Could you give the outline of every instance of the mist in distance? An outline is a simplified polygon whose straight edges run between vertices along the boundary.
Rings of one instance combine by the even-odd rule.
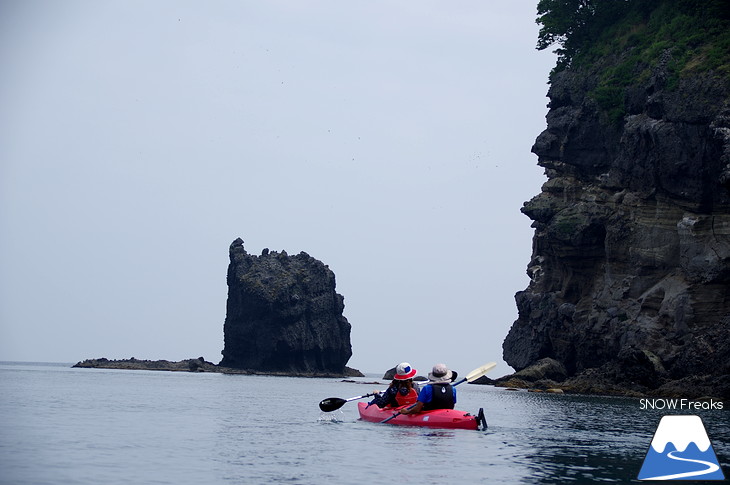
[[[502,342],[517,314],[513,294],[526,288],[533,229],[519,207],[538,193],[545,178],[529,148],[545,126],[547,78],[556,56],[536,49],[535,2],[303,2],[65,1],[0,2],[0,105],[0,360],[72,362],[97,357],[177,360],[202,356],[216,364],[222,357],[229,243],[241,236],[249,253],[259,255],[264,248],[294,254],[304,251],[328,265],[337,277],[337,292],[345,296],[345,316],[352,325],[353,368],[378,373],[406,360],[425,375],[435,362],[444,362],[462,375],[490,360],[500,364],[491,377],[512,372],[502,361]]]

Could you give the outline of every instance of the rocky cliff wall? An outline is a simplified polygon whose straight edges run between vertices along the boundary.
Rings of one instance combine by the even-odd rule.
[[[239,237],[231,245],[229,251],[227,316],[224,325],[224,345],[222,366],[257,371],[312,375],[332,374],[341,375],[352,375],[354,371],[345,366],[352,354],[350,339],[350,325],[343,315],[344,298],[335,292],[335,275],[326,265],[303,252],[290,257],[286,252],[270,252],[266,250],[259,256],[250,255],[244,250],[243,242]]]
[[[590,64],[567,69],[554,75],[548,94],[550,100],[546,131],[539,135],[532,149],[548,177],[540,193],[521,209],[534,223],[533,254],[527,270],[531,280],[527,289],[515,295],[519,314],[503,344],[505,361],[519,371],[550,357],[565,367],[564,386],[576,391],[730,396],[730,128],[730,86],[727,75],[712,70],[682,75],[677,79],[668,69],[674,59],[671,47],[663,52],[660,61],[620,89],[623,117],[610,116],[596,100],[595,93],[607,69],[621,62],[622,52]]]

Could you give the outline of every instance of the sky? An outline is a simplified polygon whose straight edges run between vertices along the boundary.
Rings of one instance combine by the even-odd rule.
[[[537,49],[536,0],[462,1],[223,0],[211,1],[157,0],[0,0],[0,331],[0,361],[77,362],[91,357],[177,360],[202,357],[217,364],[221,359],[227,292],[228,246],[240,236],[248,253],[259,255],[264,248],[294,254],[304,251],[328,265],[336,276],[337,292],[344,296],[353,352],[348,366],[376,374],[406,360],[425,375],[434,363],[443,362],[463,375],[489,361],[498,362],[492,378],[513,372],[502,359],[502,343],[517,315],[514,295],[527,287],[533,228],[519,208],[538,193],[546,179],[530,148],[545,126],[547,82],[556,55]]]

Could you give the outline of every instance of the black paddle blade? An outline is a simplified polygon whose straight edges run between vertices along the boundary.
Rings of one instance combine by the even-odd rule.
[[[484,414],[483,408],[480,408],[478,412],[477,419],[477,424],[479,428],[480,426],[482,431],[483,429],[484,431],[488,429],[488,425]]]
[[[319,404],[320,409],[325,412],[329,412],[334,411],[342,407],[347,401],[345,399],[334,397],[333,397],[322,400]]]

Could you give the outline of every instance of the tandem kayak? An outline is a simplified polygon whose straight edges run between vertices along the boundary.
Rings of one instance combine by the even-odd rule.
[[[417,426],[433,428],[462,429],[466,429],[477,430],[482,424],[482,429],[486,429],[487,425],[482,408],[476,416],[464,411],[452,409],[439,409],[437,410],[423,411],[417,414],[403,415],[399,415],[388,421],[389,424],[409,426]],[[380,422],[391,417],[400,410],[406,407],[390,408],[381,409],[376,405],[369,405],[361,401],[358,405],[358,411],[362,420],[373,422]]]

